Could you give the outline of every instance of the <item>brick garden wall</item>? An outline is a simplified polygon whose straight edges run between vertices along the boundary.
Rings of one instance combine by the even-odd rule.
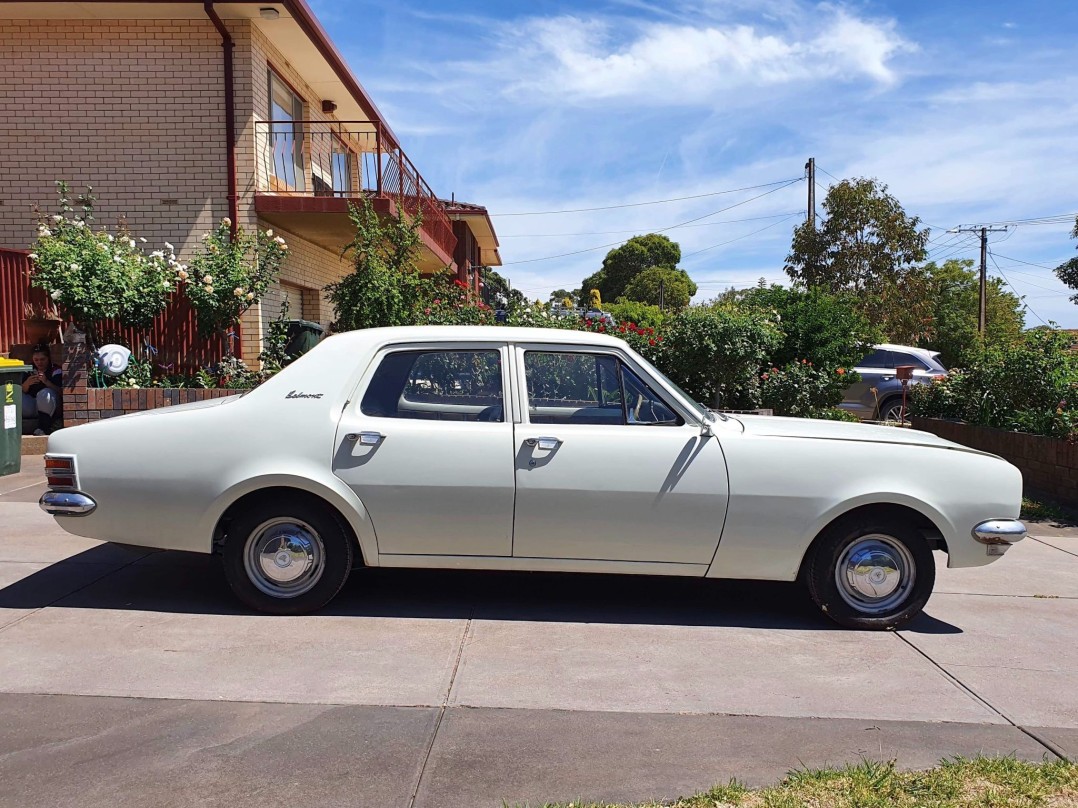
[[[933,434],[956,443],[1003,457],[1021,470],[1026,487],[1051,496],[1068,504],[1078,504],[1078,444],[1054,438],[1002,430],[943,420],[913,417],[911,421],[913,427]]]

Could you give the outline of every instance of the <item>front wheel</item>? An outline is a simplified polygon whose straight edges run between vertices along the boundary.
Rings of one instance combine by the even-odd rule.
[[[876,518],[864,518],[838,523],[822,535],[810,552],[806,574],[810,595],[824,613],[841,625],[862,629],[895,629],[921,613],[932,592],[935,576],[935,563],[928,544],[918,531],[906,523]]]
[[[222,560],[226,577],[235,594],[247,605],[257,610],[274,614],[293,615],[314,611],[325,605],[340,591],[348,576],[353,560],[352,542],[336,515],[327,507],[304,497],[288,498],[281,500],[261,500],[244,509],[229,525]]]

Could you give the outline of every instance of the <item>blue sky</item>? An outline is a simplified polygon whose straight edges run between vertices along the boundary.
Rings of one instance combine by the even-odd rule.
[[[781,283],[792,228],[805,213],[806,183],[798,180],[810,155],[818,164],[817,205],[833,177],[875,177],[932,229],[931,258],[978,258],[976,238],[945,233],[951,227],[1071,214],[1068,222],[1020,224],[990,238],[990,274],[1002,272],[1030,307],[1028,326],[1047,320],[1078,328],[1078,309],[1049,268],[1076,255],[1070,233],[1078,207],[1078,2],[917,1],[821,3],[798,0],[611,0],[607,2],[465,2],[313,0],[311,5],[435,192],[488,206],[501,241],[502,273],[533,299],[560,287],[573,288],[598,267],[609,247],[637,233],[664,231],[682,246],[683,266],[700,286],[697,301],[762,277]],[[631,207],[541,215],[508,215],[616,206]],[[637,203],[697,196],[663,204]]]

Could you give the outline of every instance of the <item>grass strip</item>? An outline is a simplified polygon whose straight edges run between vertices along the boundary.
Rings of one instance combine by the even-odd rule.
[[[894,761],[882,762],[867,760],[841,768],[804,769],[792,771],[779,785],[758,789],[748,789],[736,781],[692,796],[671,801],[625,804],[583,802],[547,803],[542,808],[726,808],[971,808],[1078,808],[1078,763],[1057,760],[1041,763],[1028,763],[1009,756],[944,759],[937,767],[922,771],[903,771],[896,768]]]

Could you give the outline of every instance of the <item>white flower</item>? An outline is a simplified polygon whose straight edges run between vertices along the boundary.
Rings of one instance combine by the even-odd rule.
[[[164,259],[164,253],[160,250],[155,250],[150,253],[152,258],[157,258]]]
[[[214,290],[213,286],[211,285],[207,285],[209,286],[204,287],[207,294],[213,294]]]
[[[209,239],[210,238],[210,234],[211,233],[207,232],[200,237],[200,240],[205,241]]]
[[[165,290],[170,289],[172,285],[169,281],[164,281],[162,285]]]
[[[54,222],[60,222],[63,220],[63,216],[59,214],[55,214],[51,217]]]
[[[70,264],[70,269],[73,271],[77,271],[81,269],[80,265],[74,262]]]
[[[39,236],[46,237],[51,236],[53,232],[43,225],[39,226],[38,231]]]
[[[61,296],[61,292],[60,290],[56,290],[51,293],[50,297],[54,300],[58,300]]]
[[[133,249],[136,247],[136,242],[132,239],[128,239],[130,247]]]
[[[276,243],[277,243],[282,246],[286,246],[286,242],[285,242],[284,238],[279,236],[274,239]]]
[[[106,234],[107,239],[111,242],[114,241],[114,237],[110,234]]]
[[[80,228],[82,228],[86,226],[84,221],[76,219],[73,223],[75,227]]]
[[[273,237],[273,230],[268,228],[265,232],[266,237]]]
[[[231,219],[227,217],[226,217],[221,220],[223,225],[226,226],[231,227],[232,223]]]
[[[182,280],[186,280],[188,277],[188,273],[182,269],[178,272],[178,277]]]
[[[170,243],[166,241],[167,242],[164,242],[165,247],[171,252],[174,252],[174,246]]]
[[[207,274],[202,279],[203,283],[207,284],[208,285],[213,283],[213,279],[211,275]]]
[[[238,297],[240,297],[244,295],[244,291],[242,287],[236,287],[234,290],[234,295]]]
[[[281,243],[280,241],[280,246],[282,250],[287,250],[288,248],[287,244],[285,244],[282,239]]]
[[[249,291],[246,295],[246,300],[250,301],[254,299],[254,293]]]
[[[139,237],[139,241],[143,243],[147,243],[147,242],[146,238],[143,237]]]
[[[29,253],[28,258],[29,256],[30,260],[35,261],[38,259],[38,255],[35,253]]]
[[[123,263],[123,259],[121,255],[118,254],[114,255],[113,260],[117,263]]]

